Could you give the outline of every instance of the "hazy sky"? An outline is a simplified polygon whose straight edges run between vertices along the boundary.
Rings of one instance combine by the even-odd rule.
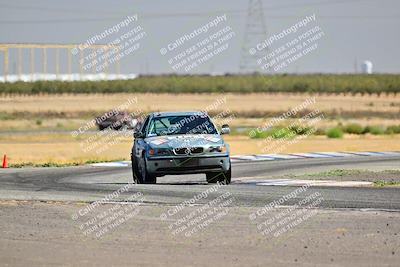
[[[249,0],[167,0],[130,1],[126,0],[113,1],[97,0],[64,0],[16,0],[10,1],[0,0],[0,43],[84,43],[88,38],[100,33],[116,24],[128,15],[138,15],[139,20],[130,25],[141,26],[147,35],[140,42],[140,48],[133,53],[124,57],[121,62],[121,72],[126,73],[169,73],[174,71],[168,62],[169,57],[160,55],[160,48],[165,47],[185,33],[189,33],[208,22],[216,16],[226,14],[227,19],[219,29],[229,26],[235,34],[230,41],[227,49],[194,69],[193,73],[213,73],[238,72]],[[355,60],[360,64],[364,60],[372,60],[374,72],[400,73],[400,0],[360,0],[356,1],[324,0],[263,0],[263,8],[268,36],[278,33],[294,24],[304,17],[316,14],[316,20],[312,26],[318,25],[325,34],[318,42],[318,48],[284,68],[283,72],[354,72]],[[16,51],[10,51],[10,71],[15,73],[17,55]],[[48,57],[48,70],[54,73],[54,53],[50,51]],[[29,50],[22,52],[25,59],[24,72],[29,72]],[[36,50],[36,69],[40,69],[39,62],[41,51]],[[61,60],[64,64],[61,71],[65,72],[66,56],[61,54]],[[192,45],[201,39],[192,39]],[[78,71],[75,61],[74,72]],[[296,36],[294,33],[287,41]],[[107,43],[111,39],[103,39]],[[3,54],[0,58],[3,62]]]

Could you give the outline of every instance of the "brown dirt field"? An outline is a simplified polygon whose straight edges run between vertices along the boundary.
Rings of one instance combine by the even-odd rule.
[[[255,94],[156,94],[115,94],[105,95],[101,94],[79,95],[50,95],[28,96],[4,96],[0,97],[0,111],[6,112],[21,111],[39,112],[48,111],[57,111],[74,112],[112,109],[132,98],[137,97],[137,104],[129,106],[129,110],[134,110],[138,108],[144,111],[185,110],[204,109],[216,102],[219,99],[226,97],[226,103],[217,107],[218,110],[224,110],[229,109],[233,112],[238,111],[279,111],[286,110],[300,104],[310,96],[306,94],[266,94],[259,93]],[[317,108],[323,111],[333,110],[354,111],[378,111],[391,113],[400,111],[400,95],[396,96],[391,95],[378,97],[373,95],[369,96],[331,95],[316,95],[316,104],[311,107],[311,109]]]

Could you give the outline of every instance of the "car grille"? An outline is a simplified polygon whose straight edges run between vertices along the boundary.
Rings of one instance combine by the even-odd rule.
[[[186,148],[178,148],[174,149],[174,153],[177,155],[188,155],[199,154],[203,153],[204,150],[203,147],[190,147]]]

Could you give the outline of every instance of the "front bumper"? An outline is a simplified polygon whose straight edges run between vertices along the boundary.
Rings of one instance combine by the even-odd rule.
[[[162,176],[162,175],[173,174],[191,174],[211,172],[226,172],[230,167],[230,162],[229,155],[225,155],[221,156],[201,156],[197,157],[193,156],[189,157],[150,157],[146,159],[147,170],[149,173]]]

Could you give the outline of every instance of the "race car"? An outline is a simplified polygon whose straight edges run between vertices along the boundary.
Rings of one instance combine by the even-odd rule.
[[[100,116],[95,118],[95,120],[99,130],[102,131],[106,129],[113,130],[119,130],[134,129],[137,123],[137,119],[133,118],[127,111],[110,111],[105,113]]]
[[[175,175],[205,173],[207,182],[229,184],[231,181],[231,164],[229,150],[229,145],[225,143],[221,135],[228,134],[230,130],[228,125],[222,125],[220,132],[206,113],[194,111],[192,112],[159,112],[149,114],[139,130],[134,133],[134,142],[131,153],[133,179],[135,183],[155,184],[158,177],[172,174]]]

